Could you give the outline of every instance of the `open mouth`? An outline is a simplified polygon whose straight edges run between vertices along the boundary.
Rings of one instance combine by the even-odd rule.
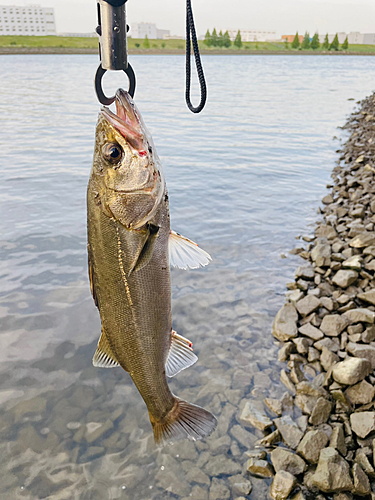
[[[138,113],[128,93],[122,89],[118,89],[116,93],[116,109],[117,115],[112,112],[109,108],[104,107],[100,110],[104,116],[113,126],[138,153],[143,153],[143,134]]]

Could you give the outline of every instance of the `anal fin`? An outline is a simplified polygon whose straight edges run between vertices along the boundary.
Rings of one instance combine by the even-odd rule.
[[[182,336],[178,335],[174,330],[172,333],[171,344],[167,361],[165,366],[166,372],[167,377],[173,377],[181,371],[186,368],[193,365],[199,358],[194,354],[192,347],[192,342]]]
[[[95,367],[106,368],[112,368],[121,366],[116,359],[116,358],[112,351],[106,336],[106,335],[103,329],[101,334],[96,351],[93,358],[93,364]]]
[[[193,269],[208,265],[212,259],[210,255],[199,247],[196,243],[173,231],[170,231],[168,246],[169,246],[169,255],[170,265],[176,267],[183,269]]]

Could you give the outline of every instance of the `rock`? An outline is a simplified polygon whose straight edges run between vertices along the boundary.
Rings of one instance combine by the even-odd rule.
[[[359,234],[349,242],[350,247],[355,248],[361,248],[370,246],[375,244],[375,233],[373,232],[363,232]]]
[[[285,386],[292,394],[295,394],[296,392],[294,384],[289,376],[285,369],[281,370],[280,380]]]
[[[295,347],[293,343],[291,342],[286,342],[280,349],[278,353],[278,361],[283,362],[287,361],[287,358],[288,360],[290,354],[295,350]]]
[[[369,303],[373,305],[375,305],[375,289],[373,289],[362,293],[359,293],[357,296],[359,299]]]
[[[333,500],[352,500],[353,498],[351,493],[346,492],[341,492],[333,495]]]
[[[375,326],[373,325],[369,327],[362,333],[362,337],[361,338],[363,343],[369,343],[375,340]]]
[[[298,493],[291,498],[291,500],[305,500],[305,497],[301,491],[298,492]]]
[[[284,471],[280,471],[276,473],[271,486],[270,493],[271,497],[275,500],[286,500],[289,495],[294,487],[296,483],[296,478],[288,472]]]
[[[361,452],[361,450],[357,450],[356,459],[355,457],[355,462],[359,464],[365,472],[368,475],[373,478],[375,477],[375,472],[373,467],[369,461],[368,457],[366,456],[364,452]]]
[[[298,313],[293,305],[289,303],[284,304],[277,314],[273,323],[272,329],[272,333],[279,341],[285,342],[292,338],[297,337],[298,333],[297,328]]]
[[[230,429],[230,433],[234,439],[236,439],[243,447],[248,448],[252,448],[255,443],[257,439],[255,435],[246,430],[239,425],[235,425]]]
[[[350,269],[358,272],[361,271],[363,258],[358,255],[354,255],[348,259],[343,262],[342,263],[342,267],[345,269]]]
[[[355,434],[361,438],[365,438],[369,433],[375,430],[375,412],[365,411],[363,412],[358,412],[350,414],[350,420],[351,428]]]
[[[281,441],[281,436],[278,430],[276,428],[276,430],[266,436],[257,443],[261,446],[269,447],[273,444]]]
[[[189,496],[181,500],[190,500],[193,498],[197,500],[208,500],[209,498],[208,491],[207,491],[203,488],[197,485],[195,485],[192,489],[192,490]]]
[[[211,483],[209,476],[205,474],[202,470],[197,467],[192,467],[188,472],[186,475],[186,480],[190,483],[193,481],[199,484],[204,485],[208,485],[208,487]]]
[[[298,337],[293,339],[293,343],[296,345],[297,351],[298,353],[303,355],[308,353],[309,347],[312,345],[313,341],[304,337]]]
[[[315,341],[317,341],[323,338],[324,336],[323,332],[319,329],[315,327],[310,323],[306,323],[306,324],[302,326],[298,329],[299,333],[306,336]]]
[[[354,357],[348,357],[343,361],[336,364],[333,368],[332,373],[333,379],[337,382],[341,384],[348,385],[354,385],[365,378],[371,371],[371,364],[368,360]]]
[[[209,493],[209,500],[228,500],[230,497],[230,490],[226,487],[225,482],[219,479],[215,478],[213,478]]]
[[[107,420],[104,424],[95,422],[89,422],[87,425],[87,430],[85,436],[85,438],[88,443],[92,443],[102,436],[109,430],[113,428],[113,423],[111,420]]]
[[[353,484],[350,475],[348,463],[343,459],[335,449],[329,447],[323,449],[320,453],[318,465],[314,474],[312,477],[312,483],[322,491],[328,493],[332,492],[349,491],[353,488]]]
[[[265,403],[270,410],[277,415],[280,416],[282,415],[282,402],[277,399],[269,398],[265,398]]]
[[[336,337],[349,325],[349,319],[343,316],[336,314],[328,315],[324,316],[323,320],[320,326],[320,330],[329,336]]]
[[[236,495],[246,495],[246,496],[250,494],[252,490],[252,483],[248,480],[244,479],[244,477],[240,475],[236,475],[229,478],[229,481],[231,485],[231,489],[233,494]]]
[[[234,474],[238,474],[241,470],[241,465],[238,463],[230,459],[223,455],[216,455],[218,456],[211,457],[205,466],[205,472],[211,476],[218,476],[221,474],[228,474],[226,475]]]
[[[302,299],[298,301],[295,305],[297,310],[302,316],[306,316],[310,314],[314,311],[319,307],[320,307],[320,300],[316,297],[312,295],[307,295]]]
[[[340,359],[338,355],[334,353],[330,350],[323,346],[322,350],[322,354],[320,356],[320,361],[324,369],[328,372],[329,369],[334,365],[339,362]]]
[[[297,268],[297,270],[295,274],[295,278],[297,279],[301,278],[306,279],[310,279],[310,280],[314,279],[315,273],[313,267],[310,265],[304,265],[306,266],[301,266]]]
[[[332,410],[332,403],[326,399],[322,397],[320,397],[317,402],[313,410],[309,419],[309,423],[312,425],[317,426],[328,421],[330,415]]]
[[[318,463],[320,453],[323,448],[325,448],[329,440],[328,436],[324,431],[318,430],[311,430],[313,431],[308,431],[299,444],[297,450],[297,452],[309,462],[313,464]]]
[[[210,439],[209,443],[210,449],[213,455],[221,454],[225,454],[229,449],[231,444],[231,440],[229,436],[228,435],[224,435],[219,438],[215,439]]]
[[[262,460],[250,458],[247,463],[246,467],[248,471],[249,472],[254,475],[257,476],[264,478],[268,478],[273,477],[274,474],[271,466],[266,460]]]
[[[330,312],[333,310],[334,306],[333,300],[331,298],[327,297],[321,297],[320,299],[322,307],[323,307],[329,311]]]
[[[307,466],[303,459],[294,453],[280,447],[276,447],[270,454],[271,461],[276,472],[283,470],[288,472],[293,475],[297,475],[301,474],[306,471]]]
[[[251,401],[247,401],[241,413],[240,418],[240,422],[244,424],[244,425],[248,425],[253,426],[263,431],[273,425],[272,420],[266,416],[264,412],[257,408],[257,405]]]
[[[274,422],[281,435],[283,440],[287,446],[293,449],[296,449],[303,436],[303,433],[298,426],[292,419],[289,415],[287,415],[276,419],[275,418]]]
[[[371,491],[370,484],[369,480],[367,476],[360,466],[356,462],[353,466],[352,470],[354,485],[353,491],[352,489],[353,494],[361,496],[365,496],[369,495]]]
[[[350,342],[347,345],[346,350],[351,354],[357,358],[361,358],[369,361],[371,366],[371,369],[375,369],[375,346],[358,344]]]
[[[350,323],[357,323],[361,322],[373,324],[374,323],[375,313],[372,311],[368,309],[364,308],[359,308],[355,309],[352,309],[344,313],[344,316],[347,318]]]
[[[329,194],[325,195],[322,199],[322,203],[326,205],[328,205],[334,202],[333,198],[331,194]]]
[[[334,352],[338,352],[340,349],[340,344],[337,338],[332,338],[326,337],[314,343],[314,347],[317,349],[322,350],[324,346],[325,347],[330,350]]]
[[[337,237],[337,234],[335,230],[332,226],[323,224],[319,224],[315,231],[315,234],[317,238],[326,238],[329,240],[333,239]]]
[[[356,281],[358,277],[358,273],[356,271],[350,270],[344,270],[340,269],[335,275],[332,279],[332,283],[339,287],[343,288],[344,289],[348,287]]]
[[[365,380],[364,380],[348,388],[345,392],[345,394],[351,402],[353,404],[366,404],[370,403],[373,399],[375,394],[375,388]]]
[[[347,450],[344,433],[343,426],[342,424],[339,425],[334,427],[331,435],[329,447],[337,449],[341,454],[341,455],[346,456]]]

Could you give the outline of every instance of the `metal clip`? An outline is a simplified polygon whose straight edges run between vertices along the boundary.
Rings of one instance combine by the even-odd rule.
[[[98,26],[96,30],[99,36],[99,51],[101,63],[97,71],[95,78],[95,87],[98,99],[102,104],[109,105],[114,101],[115,97],[106,97],[102,88],[101,81],[104,74],[107,70],[123,70],[127,75],[129,79],[129,93],[133,98],[135,90],[135,77],[134,72],[127,60],[127,29],[125,4],[127,0],[98,0],[97,6],[98,10]]]

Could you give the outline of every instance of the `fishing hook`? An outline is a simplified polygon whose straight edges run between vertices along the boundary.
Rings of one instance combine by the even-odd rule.
[[[108,106],[112,104],[115,100],[115,96],[111,97],[107,97],[104,92],[102,86],[102,79],[107,70],[103,68],[101,63],[96,71],[95,78],[95,88],[96,94],[100,103]],[[135,91],[136,83],[135,74],[131,65],[128,62],[127,68],[123,70],[128,77],[129,81],[129,87],[128,92],[133,99]]]

